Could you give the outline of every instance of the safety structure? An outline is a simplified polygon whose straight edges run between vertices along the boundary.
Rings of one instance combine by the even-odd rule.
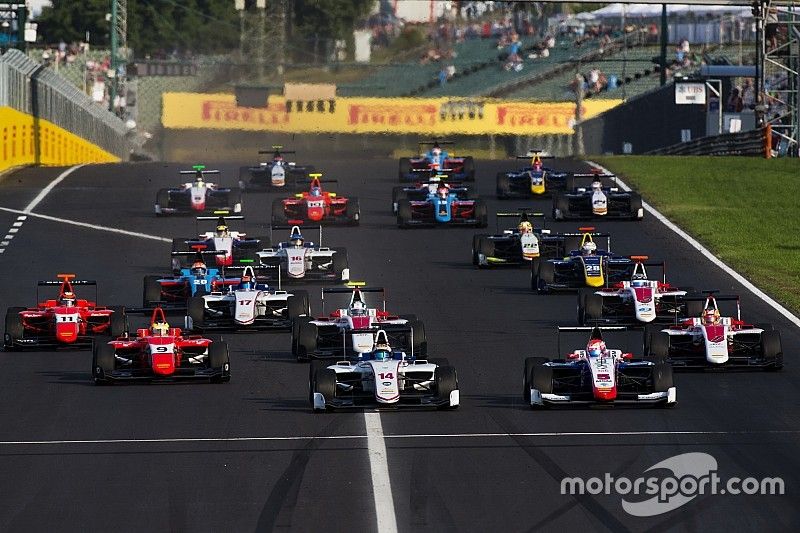
[[[127,129],[121,120],[94,102],[76,87],[54,72],[31,60],[20,51],[10,50],[0,57],[0,171],[16,166],[37,164],[56,165],[127,160],[133,147]]]

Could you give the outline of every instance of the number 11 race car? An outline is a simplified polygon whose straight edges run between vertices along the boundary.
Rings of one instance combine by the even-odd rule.
[[[322,183],[335,183],[335,180],[321,180],[321,173],[311,174],[309,190],[287,198],[278,198],[273,201],[272,208],[272,225],[277,226],[305,224],[348,225],[355,226],[359,224],[361,214],[358,198],[352,197],[340,196],[336,193],[323,190]]]
[[[33,308],[12,307],[7,310],[5,325],[4,345],[6,350],[26,348],[38,348],[85,347],[90,346],[97,335],[123,335],[128,327],[125,308],[120,306],[112,307],[99,306],[93,301],[78,298],[73,291],[73,286],[97,285],[95,281],[83,280],[75,280],[75,274],[57,274],[58,281],[38,281],[37,286],[60,286],[58,298],[41,301]],[[37,302],[39,297],[37,288]]]
[[[596,328],[559,328],[559,353],[562,331],[591,331],[589,341],[585,346],[553,359],[538,357],[525,358],[523,396],[525,402],[534,408],[539,408],[558,405],[593,404],[613,405],[620,404],[634,404],[673,407],[677,401],[671,366],[663,362],[656,362],[646,359],[635,359],[633,353],[606,347],[602,332],[609,330],[625,330],[619,327]]]

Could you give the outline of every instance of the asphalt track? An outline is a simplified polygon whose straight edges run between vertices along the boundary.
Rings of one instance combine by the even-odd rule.
[[[575,296],[531,294],[526,270],[477,271],[470,264],[471,229],[397,230],[389,210],[396,161],[315,161],[338,185],[339,192],[361,197],[363,225],[325,231],[326,244],[348,247],[353,277],[387,287],[389,307],[399,313],[415,313],[425,320],[431,354],[447,357],[458,370],[463,406],[454,412],[380,412],[394,508],[399,531],[672,530],[797,530],[800,520],[796,497],[800,481],[797,329],[652,218],[639,222],[604,222],[596,228],[611,232],[613,251],[667,259],[672,283],[741,293],[744,317],[754,322],[772,322],[782,333],[787,368],[781,373],[706,373],[677,375],[679,407],[673,410],[629,409],[530,410],[521,401],[521,368],[526,355],[556,356],[555,326],[575,324]],[[127,531],[375,530],[377,521],[363,413],[355,412],[314,415],[307,404],[307,368],[291,359],[288,333],[227,335],[232,351],[232,381],[227,385],[179,384],[96,387],[90,382],[90,352],[0,352],[0,530]],[[2,308],[35,303],[35,282],[65,271],[99,281],[100,303],[140,305],[143,275],[162,272],[168,264],[169,243],[29,216],[0,256]],[[168,238],[194,234],[196,224],[189,218],[156,218],[151,211],[157,189],[180,181],[173,164],[85,166],[65,179],[35,208],[34,213]],[[641,476],[652,464],[684,452],[706,452],[717,458],[721,478],[781,476],[786,484],[786,496],[700,496],[679,509],[651,518],[636,518],[622,511],[619,495],[571,496],[559,494],[564,476]],[[0,184],[0,207],[22,210],[64,169],[26,169],[6,176]],[[494,173],[516,162],[478,162],[478,185],[492,212],[525,204],[493,198]],[[246,195],[244,229],[263,235],[273,194]],[[0,210],[0,231],[13,226],[18,214]],[[557,230],[575,230],[575,222],[552,225]],[[319,310],[319,290],[312,289],[314,309]],[[547,201],[526,202],[549,212]],[[234,167],[221,167],[230,183]]]

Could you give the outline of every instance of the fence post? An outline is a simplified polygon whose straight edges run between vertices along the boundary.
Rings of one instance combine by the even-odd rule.
[[[766,159],[770,159],[772,155],[772,139],[771,124],[767,123],[764,129],[764,156]]]

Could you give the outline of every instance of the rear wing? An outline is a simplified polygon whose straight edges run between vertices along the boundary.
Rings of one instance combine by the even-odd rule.
[[[196,250],[192,251],[172,251],[171,254],[173,256],[209,256],[226,255],[228,251],[222,250]]]
[[[180,170],[178,174],[185,175],[205,175],[220,174],[220,170],[201,170]]]
[[[275,147],[274,149],[270,150],[260,150],[259,149],[258,154],[276,154],[274,153],[283,154],[294,154],[297,152],[294,150],[283,150],[279,148],[281,147]]]
[[[224,221],[231,220],[243,220],[246,218],[242,215],[226,215],[227,211],[223,212],[219,212],[216,216],[200,216],[196,217],[196,221],[210,221],[212,220],[217,221],[221,216],[226,220]]]
[[[509,212],[498,212],[495,214],[497,231],[499,232],[499,223],[501,218],[519,218],[521,223],[524,219],[532,222],[532,219],[541,219],[541,230],[545,230],[546,217],[544,213],[538,212],[529,212],[529,208],[525,207],[518,207],[517,211]]]
[[[430,139],[432,140],[428,140],[418,141],[417,144],[421,146],[422,145],[454,145],[456,141],[448,140],[444,140]]]
[[[64,283],[63,281],[47,280],[37,280],[37,286],[60,286]],[[73,280],[69,279],[69,284],[74,285],[81,285],[96,286],[97,282],[94,280]]]
[[[591,237],[593,243],[595,237],[600,237],[606,239],[606,251],[611,253],[611,235],[607,233],[601,232],[595,232],[595,227],[578,227],[579,232],[565,233],[560,234],[563,236],[578,236],[582,237],[581,242],[581,246],[587,240],[587,236]]]
[[[309,225],[287,224],[282,224],[278,225],[270,225],[270,238],[271,242],[275,242],[273,235],[273,231],[278,230],[289,230],[290,232],[296,227],[300,231],[308,229],[309,230],[315,230],[315,229],[319,231],[319,237],[317,245],[322,246],[323,230],[322,225]]]
[[[386,310],[386,301],[385,296],[386,290],[382,287],[368,287],[359,282],[352,282],[346,287],[323,288],[321,292],[321,304],[323,316],[325,312],[325,294],[352,294],[356,291],[363,293],[382,293],[383,306],[382,306],[384,313]]]
[[[704,290],[699,294],[687,295],[683,297],[683,301],[699,301],[706,302],[709,298],[713,298],[715,302],[726,301],[736,301],[737,316],[737,320],[741,320],[741,312],[740,297],[737,295],[717,295],[718,290]]]
[[[558,351],[559,357],[563,356],[562,345],[562,333],[587,332],[591,333],[584,340],[597,339],[603,339],[602,332],[618,332],[622,333],[629,332],[634,332],[636,336],[636,344],[638,349],[642,351],[643,345],[643,338],[640,330],[624,326],[569,326],[565,327],[558,327]]]
[[[656,262],[652,261],[648,261],[649,256],[639,255],[632,255],[628,257],[637,265],[640,265],[645,268],[653,267],[656,268],[661,268],[662,274],[661,279],[661,283],[666,283],[666,266],[665,261]],[[634,274],[639,266],[634,266]]]

